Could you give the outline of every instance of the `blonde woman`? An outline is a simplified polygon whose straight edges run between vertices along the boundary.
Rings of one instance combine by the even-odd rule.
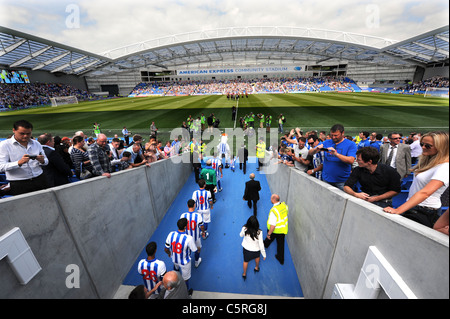
[[[396,209],[389,207],[384,208],[385,213],[398,214],[432,228],[439,217],[438,214],[441,208],[441,202],[440,198],[442,194],[449,185],[449,132],[436,131],[428,133],[422,136],[420,143],[423,152],[419,158],[419,162],[413,170],[414,174],[414,179],[409,191],[407,201]]]

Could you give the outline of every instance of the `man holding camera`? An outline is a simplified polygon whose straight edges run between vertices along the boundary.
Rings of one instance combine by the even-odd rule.
[[[344,189],[344,184],[350,176],[352,165],[355,162],[357,147],[355,143],[345,138],[345,134],[344,127],[340,124],[336,124],[331,128],[330,133],[331,139],[325,141],[309,151],[309,155],[313,155],[323,150],[324,154],[322,176],[324,181],[342,190]]]
[[[48,160],[40,143],[31,139],[33,127],[31,123],[25,120],[21,120],[13,123],[13,137],[0,143],[0,172],[5,171],[7,180],[10,181],[11,195],[18,195],[48,188],[47,182],[44,176],[42,166],[48,165]]]

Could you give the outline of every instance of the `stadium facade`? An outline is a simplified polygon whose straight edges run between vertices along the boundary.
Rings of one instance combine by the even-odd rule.
[[[146,41],[98,54],[91,53],[0,26],[0,69],[10,71],[26,71],[30,82],[67,83],[91,92],[106,92],[110,94],[127,96],[138,83],[156,81],[211,80],[325,76],[348,76],[362,86],[399,86],[436,76],[448,76],[449,40],[449,25],[400,42],[388,39],[345,32],[293,27],[239,27],[187,33]]]

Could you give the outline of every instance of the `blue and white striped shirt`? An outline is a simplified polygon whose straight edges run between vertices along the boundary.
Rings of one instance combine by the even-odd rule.
[[[212,168],[215,169],[217,177],[221,177],[220,176],[219,172],[220,174],[219,168],[221,164],[222,164],[220,159],[218,158],[212,158],[211,160]]]
[[[165,247],[170,250],[173,263],[179,265],[184,265],[188,264],[191,260],[191,251],[198,251],[193,237],[189,235],[184,232],[176,231],[172,231],[168,236],[166,240]]]
[[[324,156],[323,152],[319,152],[315,154],[314,153],[313,160],[313,164],[314,168],[316,168],[323,164]],[[318,171],[315,173],[315,177],[319,179],[319,180],[323,180],[322,173],[322,171]]]
[[[229,148],[228,144],[224,143],[220,143],[218,146],[218,150],[220,155],[225,154],[227,154],[229,150]]]
[[[193,192],[192,199],[195,201],[197,210],[202,211],[210,209],[210,204],[209,202],[212,198],[210,191],[200,189]]]
[[[149,290],[152,290],[158,282],[162,280],[162,278],[166,272],[166,267],[164,262],[159,260],[155,258],[155,259],[151,260],[143,259],[138,263],[138,273],[142,275],[145,287]],[[153,294],[157,294],[161,291],[159,287]]]
[[[186,212],[180,216],[180,219],[185,218],[187,219],[188,223],[186,231],[186,233],[194,238],[194,241],[196,241],[200,238],[200,234],[201,232],[200,228],[203,224],[203,220],[201,214],[200,214],[196,212]]]

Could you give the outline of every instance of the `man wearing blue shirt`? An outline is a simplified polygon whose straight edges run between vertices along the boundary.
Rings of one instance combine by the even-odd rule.
[[[344,184],[350,175],[352,164],[355,162],[357,147],[355,143],[345,138],[345,134],[344,127],[340,124],[335,124],[330,131],[331,140],[326,140],[321,144],[310,150],[309,154],[312,155],[324,150],[323,168],[322,175],[324,181],[342,190],[343,190]]]
[[[362,134],[362,140],[358,143],[357,147],[357,151],[358,150],[364,147],[369,146],[370,140],[368,139],[370,134],[368,131],[363,131],[360,133],[360,137]]]

